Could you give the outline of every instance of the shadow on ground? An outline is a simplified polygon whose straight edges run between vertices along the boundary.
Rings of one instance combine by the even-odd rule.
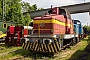
[[[49,60],[47,59],[52,57],[53,59],[53,54],[43,53],[37,53],[29,51],[22,49],[17,50],[12,52],[10,52],[13,56],[18,55],[23,56],[25,58],[29,58],[33,60],[37,60],[38,59],[42,60],[46,58],[47,60]]]
[[[48,58],[54,58],[53,54],[49,54],[45,53],[44,54],[40,53],[37,53],[33,52],[35,53],[22,49],[18,49],[18,50],[11,52],[10,52],[13,56],[18,55],[22,56],[27,58],[27,57],[32,59],[33,60],[38,60],[36,59],[44,60],[46,57],[47,59],[46,60],[50,60]],[[90,37],[87,38],[89,39],[85,39],[82,41],[87,41],[88,43],[88,44],[84,50],[79,50],[74,53],[68,60],[88,60],[88,58],[90,55]],[[0,44],[0,46],[6,47],[5,44]],[[77,58],[77,56],[78,56],[78,57]]]
[[[46,57],[51,58],[49,57],[53,57],[53,54],[43,53],[36,53],[31,51],[25,50],[22,48],[20,48],[20,49],[9,52],[6,54],[12,54],[12,56],[16,56],[17,55],[21,56],[25,58],[28,58],[29,60],[29,58],[33,60],[41,59],[42,60],[46,58]],[[4,44],[6,43],[0,43],[0,50],[9,49],[10,48],[11,50],[12,46],[10,47],[9,47]],[[10,59],[13,60],[13,59],[14,58]],[[18,58],[19,58],[19,57],[18,56]],[[22,59],[22,58],[21,57],[21,59]]]
[[[85,39],[82,41],[87,41],[88,43],[88,44],[85,48],[84,50],[79,50],[74,53],[68,60],[88,60],[88,59],[90,55],[90,37],[87,38],[89,39]],[[77,56],[78,56],[78,57],[77,58]]]

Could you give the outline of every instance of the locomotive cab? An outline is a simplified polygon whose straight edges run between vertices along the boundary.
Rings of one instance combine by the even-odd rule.
[[[77,38],[82,39],[83,37],[83,27],[80,21],[78,20],[74,20],[74,26],[78,26],[79,27],[75,27],[75,28],[77,35],[78,33]],[[77,30],[77,28],[78,28],[78,29]]]

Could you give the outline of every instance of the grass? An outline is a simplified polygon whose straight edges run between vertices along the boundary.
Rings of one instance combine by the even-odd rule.
[[[85,48],[86,48],[90,41],[90,39],[86,38],[82,40],[80,40],[82,41],[78,43],[74,46],[71,46],[65,50],[64,50],[60,52],[59,53],[56,57],[50,58],[48,59],[51,60],[74,60],[79,56],[82,54],[83,54]],[[88,59],[90,60],[90,55]]]
[[[15,46],[9,47],[5,46],[5,44],[4,43],[0,43],[0,60],[10,60],[12,58],[23,56],[29,54],[30,52],[26,50],[22,49],[22,47],[18,46],[20,47],[13,47]]]
[[[60,52],[60,53],[56,58],[55,56],[55,60],[74,60],[79,56],[82,54],[83,54],[84,50],[89,43],[87,42],[90,41],[90,39],[89,41],[87,37],[86,39],[84,39],[80,42],[75,45],[76,46],[71,46],[71,47],[66,49],[65,51]]]
[[[0,59],[3,58],[5,57],[3,56],[7,56],[7,58],[12,55],[14,56],[14,53],[16,53],[16,51],[22,50],[19,52],[18,52],[20,55],[21,51],[22,53],[23,51],[22,47],[18,46],[20,47],[13,47],[15,46],[9,47],[8,47],[4,44],[6,43],[0,43]],[[18,54],[16,54],[16,55],[17,55]]]
[[[5,54],[1,56],[0,55],[0,60],[6,60],[15,59],[13,58],[21,57],[28,54],[28,51],[22,49],[18,49],[20,50],[17,50],[13,52],[7,53],[9,54]]]
[[[65,50],[62,51],[57,54],[57,56],[46,56],[42,55],[44,56],[40,55],[36,58],[38,59],[36,60],[46,60],[44,59],[49,60],[74,60],[75,59],[82,54],[83,54],[84,50],[87,46],[89,43],[90,45],[89,41],[90,43],[90,37],[86,38],[82,40],[80,40],[82,41],[73,46],[71,46]],[[32,60],[34,58],[34,54],[33,56],[32,52],[25,50],[22,49],[22,47],[9,47],[5,46],[5,44],[4,43],[0,43],[0,60],[10,60],[17,57],[21,57],[27,55],[29,55],[23,59],[26,60]],[[90,56],[89,54],[88,60],[90,60]],[[20,59],[22,60],[22,58]],[[89,39],[88,40],[88,38],[89,38]]]
[[[22,47],[17,47],[11,46],[13,47],[8,47],[4,44],[6,43],[0,43],[0,54],[3,53],[4,53],[16,50],[21,48]]]

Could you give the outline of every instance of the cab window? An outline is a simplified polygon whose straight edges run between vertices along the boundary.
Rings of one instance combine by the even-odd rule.
[[[64,9],[59,9],[59,15],[64,15],[62,16],[66,17],[66,13]]]
[[[71,18],[70,14],[67,15],[68,19],[72,20],[71,19]]]
[[[3,28],[7,29],[5,28],[7,28],[7,24],[5,23],[3,24]]]
[[[52,14],[52,9],[47,12],[50,14]]]

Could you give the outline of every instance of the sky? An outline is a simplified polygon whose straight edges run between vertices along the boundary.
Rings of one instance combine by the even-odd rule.
[[[37,4],[37,7],[40,8],[46,8],[44,9],[49,8],[50,8],[51,4],[53,7],[58,7],[63,6],[77,4],[86,2],[90,2],[90,0],[21,0],[29,3],[31,4],[29,5]],[[83,13],[73,14],[71,15],[72,19],[77,19],[81,21],[83,26],[88,24],[89,26],[90,24],[90,17],[88,12]]]

